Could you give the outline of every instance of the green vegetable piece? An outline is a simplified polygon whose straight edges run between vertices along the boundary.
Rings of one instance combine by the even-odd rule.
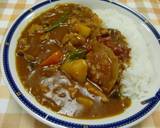
[[[67,54],[66,58],[67,62],[69,60],[84,59],[86,58],[87,51],[84,49],[77,49],[73,51],[72,51]]]
[[[61,23],[63,23],[68,19],[69,13],[67,10],[66,12],[64,12],[62,16],[56,21],[53,22],[52,25],[51,25],[44,31],[47,32],[52,31],[54,29],[60,26]]]

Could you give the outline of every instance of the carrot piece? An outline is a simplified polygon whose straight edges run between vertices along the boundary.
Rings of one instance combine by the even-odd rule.
[[[57,51],[52,54],[46,59],[43,61],[42,62],[40,65],[41,66],[47,66],[53,64],[57,64],[61,59],[63,55],[63,53],[59,50]]]

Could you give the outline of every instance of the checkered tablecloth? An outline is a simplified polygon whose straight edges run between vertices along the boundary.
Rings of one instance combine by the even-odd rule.
[[[17,104],[9,93],[7,88],[2,78],[1,71],[0,74],[0,128],[47,128],[49,127],[41,123],[29,115]],[[2,41],[6,31],[16,17],[26,9],[30,7],[37,2],[39,2],[39,0],[0,0],[0,46],[2,43]],[[118,1],[144,14],[157,29],[160,33],[160,0],[120,0]],[[139,128],[160,128],[160,106],[154,113],[142,122],[136,126],[134,127]],[[117,1],[119,0],[114,0]]]

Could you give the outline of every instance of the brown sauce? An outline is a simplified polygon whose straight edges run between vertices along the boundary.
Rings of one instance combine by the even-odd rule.
[[[122,72],[125,70],[125,65],[128,65],[130,58],[129,54],[130,52],[125,38],[118,30],[107,28],[103,28],[101,19],[87,7],[75,4],[61,4],[63,5],[58,5],[54,8],[47,11],[34,19],[24,30],[19,38],[16,53],[16,62],[18,75],[22,83],[28,92],[34,96],[39,103],[56,112],[63,115],[76,118],[87,119],[101,118],[113,116],[122,113],[130,106],[131,102],[129,98],[122,95],[120,91],[122,85],[120,84]]]

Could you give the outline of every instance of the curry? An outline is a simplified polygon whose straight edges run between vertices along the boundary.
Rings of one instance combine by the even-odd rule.
[[[75,4],[60,4],[38,16],[29,23],[23,31],[18,41],[18,44],[16,50],[16,62],[18,75],[22,83],[28,92],[35,97],[35,98],[41,105],[45,106],[53,111],[63,115],[75,118],[86,119],[102,118],[116,115],[122,113],[130,106],[131,102],[129,98],[122,95],[121,90],[122,85],[121,84],[122,74],[129,64],[130,58],[130,48],[128,48],[128,44],[125,38],[120,31],[110,28],[103,28],[102,21],[90,8]]]

